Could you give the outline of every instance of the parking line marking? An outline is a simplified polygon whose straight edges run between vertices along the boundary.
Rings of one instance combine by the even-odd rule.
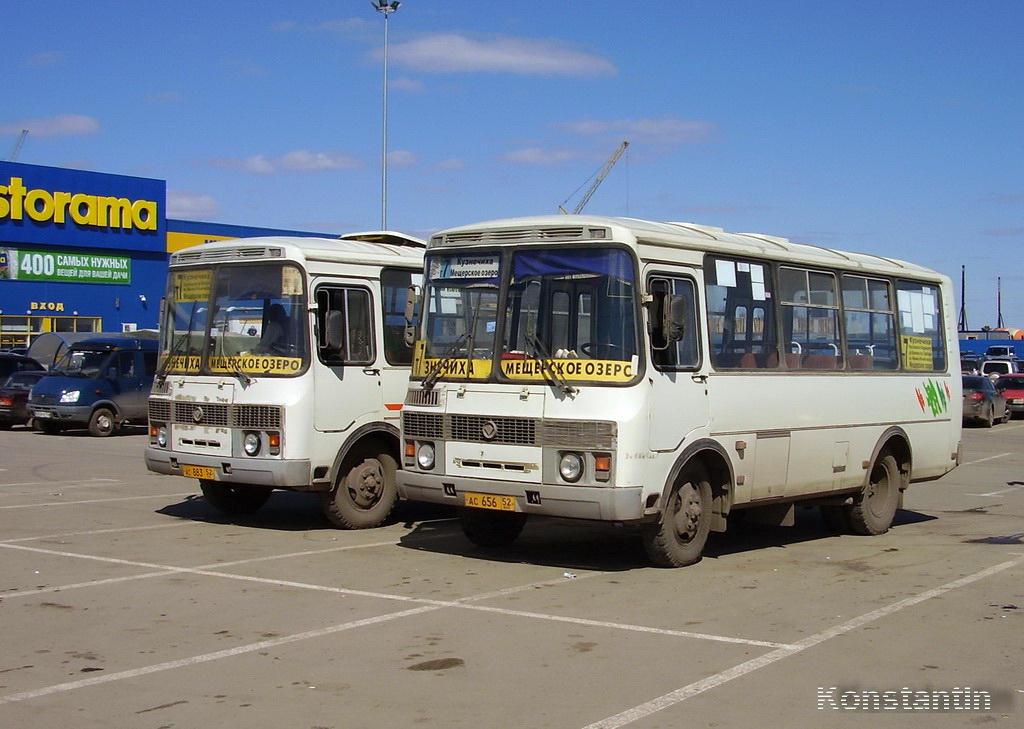
[[[178,498],[186,496],[194,495],[195,491],[176,494],[162,494],[142,496],[122,497],[73,501],[52,502],[14,505],[0,506],[0,510],[14,509],[33,508],[101,503],[149,499],[162,498]]]
[[[439,610],[448,605],[427,604],[405,610],[286,636],[282,636],[252,644],[119,672],[41,688],[0,697],[0,704],[12,703],[119,680],[135,678],[168,670],[185,667],[268,649],[282,645],[325,636],[356,628],[380,624],[402,618]],[[503,592],[525,591],[552,584],[561,584],[565,580],[549,580],[511,588]],[[464,598],[465,600],[482,599],[494,593],[488,593],[483,595]]]
[[[1021,485],[1011,485],[1009,488],[987,493],[969,493],[964,495],[984,497],[993,497],[1012,492],[1021,490]]]
[[[789,644],[740,638],[710,634],[659,628],[564,616],[468,604],[467,608],[479,611],[499,613],[505,615],[541,619],[550,621],[571,623],[585,626],[618,629],[678,637],[774,648],[790,647]]]
[[[200,520],[190,520],[174,523],[132,527],[126,527],[65,533],[0,540],[0,544],[14,544],[18,543],[80,536],[85,536],[149,530],[186,526],[207,523]]]
[[[694,696],[810,648],[872,622],[964,586],[1024,563],[1024,557],[1019,557],[896,602],[810,636],[792,645],[782,647],[714,675],[707,677],[616,715],[588,725],[583,729],[617,729],[645,717],[678,704]]]
[[[279,637],[247,645],[210,653],[114,673],[46,687],[0,697],[0,704],[12,703],[85,687],[144,676],[155,673],[241,655],[314,638],[319,638],[347,630],[385,622],[438,609],[432,606],[422,606],[410,609],[287,636]]]
[[[1002,458],[1013,455],[1013,453],[1005,453],[983,458],[973,461],[965,463],[960,464],[960,467],[965,467],[974,465],[997,459]]]
[[[469,604],[471,602],[500,596],[522,590],[517,587],[476,596],[451,600],[431,599],[277,579],[221,572],[221,568],[276,558],[261,557],[211,565],[218,570],[205,567],[178,567],[40,548],[0,543],[0,547],[58,556],[66,556],[127,566],[154,568],[163,570],[163,574],[190,574],[224,578],[241,581],[337,594],[346,596],[409,602],[438,607],[462,608],[513,616],[663,635],[774,648],[788,644],[750,639],[602,621]],[[36,595],[44,591],[58,591],[76,585],[4,594],[6,598]],[[160,576],[161,572],[100,581],[101,584]],[[280,556],[304,556],[323,552],[338,551],[352,547],[339,547],[326,550],[317,550]],[[563,584],[565,577],[540,583],[546,585]],[[391,546],[395,541],[377,543],[372,546]],[[605,573],[591,572],[580,577],[590,577]]]
[[[116,479],[92,478],[90,479],[83,479],[64,481],[27,482],[7,483],[0,483],[0,488],[31,486],[68,487],[100,485],[123,483],[123,480]],[[1,495],[13,495],[11,494],[0,494]]]

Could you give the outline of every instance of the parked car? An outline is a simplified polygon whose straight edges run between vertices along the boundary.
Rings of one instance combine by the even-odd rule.
[[[995,422],[1007,422],[1012,416],[1009,403],[1001,392],[997,390],[994,383],[988,376],[963,376],[963,423],[979,422],[985,427],[992,427]]]
[[[0,381],[0,429],[6,430],[14,425],[30,423],[32,417],[27,405],[30,390],[39,380],[47,374],[44,370],[37,371],[23,371],[12,374],[4,381]]]
[[[996,379],[1001,376],[1020,372],[1020,368],[1017,362],[1012,359],[989,359],[980,363],[980,374]]]
[[[1007,400],[1012,414],[1024,413],[1024,373],[1002,375],[994,382],[996,390],[1002,394]]]
[[[147,423],[148,398],[156,370],[157,356],[157,341],[126,337],[106,337],[75,342],[45,377],[32,388],[29,400],[29,409],[39,428],[50,435],[70,428],[87,428],[93,436],[110,436],[126,423]]]
[[[45,367],[40,362],[33,358],[22,354],[4,352],[0,354],[0,383],[2,383],[12,374],[16,372],[29,371],[44,371]]]

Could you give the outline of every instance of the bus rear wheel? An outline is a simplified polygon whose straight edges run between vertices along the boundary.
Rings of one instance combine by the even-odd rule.
[[[712,493],[708,475],[703,467],[698,464],[687,464],[672,490],[663,512],[660,523],[646,526],[643,532],[644,546],[648,556],[656,565],[667,567],[683,567],[700,561],[710,530],[712,511]]]
[[[515,512],[508,512],[462,507],[458,512],[460,524],[464,535],[475,545],[486,548],[495,548],[507,546],[513,543],[522,531],[526,521],[526,514]]]
[[[867,535],[877,535],[885,533],[890,527],[898,508],[901,480],[901,475],[898,463],[892,453],[882,452],[872,466],[867,481],[861,492],[856,495],[848,513],[851,530],[856,534]]]
[[[263,506],[271,495],[272,489],[205,480],[200,480],[200,486],[201,490],[207,501],[219,511],[227,515],[236,515],[253,513]]]
[[[321,495],[324,514],[333,525],[346,529],[359,529],[376,527],[383,523],[391,513],[397,500],[396,460],[388,454],[367,452],[356,456],[347,470],[343,470],[334,489]]]

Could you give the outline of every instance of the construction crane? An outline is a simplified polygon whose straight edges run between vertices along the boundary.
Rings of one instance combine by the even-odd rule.
[[[16,160],[20,152],[25,139],[30,130],[22,129],[13,149],[6,161],[12,162]]]
[[[581,212],[588,202],[596,190],[607,176],[622,154],[629,145],[629,141],[623,141],[596,176],[593,182],[589,188],[572,211],[572,214],[577,214]],[[569,212],[561,204],[558,209],[562,213],[568,214]]]

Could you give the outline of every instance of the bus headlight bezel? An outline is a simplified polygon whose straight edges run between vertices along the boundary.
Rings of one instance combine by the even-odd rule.
[[[576,483],[582,478],[585,472],[585,461],[581,453],[573,452],[566,452],[561,454],[558,464],[558,472],[563,481],[570,483]]]
[[[246,432],[243,438],[243,450],[247,456],[253,457],[259,454],[262,445],[261,441],[260,434],[251,430],[250,432]]]
[[[426,471],[434,468],[436,460],[436,453],[433,443],[429,442],[420,442],[416,448],[416,463],[419,468]]]

